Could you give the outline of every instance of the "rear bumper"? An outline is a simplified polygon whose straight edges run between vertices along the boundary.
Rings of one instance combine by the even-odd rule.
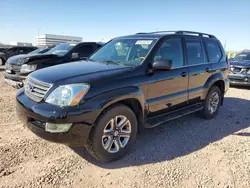
[[[40,104],[36,103],[24,95],[23,89],[18,91],[16,99],[16,112],[18,117],[24,124],[28,129],[38,136],[44,139],[52,142],[64,144],[73,147],[85,146],[86,144],[93,124],[86,123],[92,112],[86,112],[79,109],[78,107],[62,108],[46,103],[42,103]],[[69,131],[62,133],[50,133],[45,130],[45,122],[50,123],[60,124],[65,123],[73,123]]]
[[[228,78],[230,79],[230,85],[243,85],[250,86],[250,75],[242,74],[229,74]]]

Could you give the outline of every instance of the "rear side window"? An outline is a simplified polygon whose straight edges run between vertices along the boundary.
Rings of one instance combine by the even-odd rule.
[[[210,62],[219,62],[222,56],[222,54],[219,46],[217,42],[213,41],[205,41],[204,43],[207,50],[209,61]]]
[[[22,50],[24,53],[28,53],[34,50],[31,48],[21,48],[23,49],[19,49]]]
[[[201,43],[199,40],[186,40],[187,55],[188,61],[188,65],[192,65],[204,63],[204,55]]]

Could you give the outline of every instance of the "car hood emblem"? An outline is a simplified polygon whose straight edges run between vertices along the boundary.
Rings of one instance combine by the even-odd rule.
[[[26,85],[26,90],[30,91],[28,92],[33,92],[33,86],[29,84]]]

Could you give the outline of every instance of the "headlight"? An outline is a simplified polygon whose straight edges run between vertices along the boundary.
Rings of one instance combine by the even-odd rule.
[[[249,74],[250,74],[250,69],[246,72]]]
[[[21,66],[20,73],[29,73],[35,70],[36,70],[37,66],[38,65],[32,65],[24,64]]]
[[[90,86],[86,84],[69,84],[71,85],[66,85],[60,86],[53,91],[46,99],[45,101],[48,103],[63,107],[64,106],[72,106],[77,105],[80,101],[86,94],[88,91]]]

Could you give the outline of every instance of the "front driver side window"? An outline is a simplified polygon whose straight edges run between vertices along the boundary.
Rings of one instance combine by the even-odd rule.
[[[169,39],[164,42],[158,50],[156,54],[155,53],[154,61],[161,60],[171,60],[173,64],[173,68],[176,68],[184,66],[183,53],[182,43],[181,39]]]

